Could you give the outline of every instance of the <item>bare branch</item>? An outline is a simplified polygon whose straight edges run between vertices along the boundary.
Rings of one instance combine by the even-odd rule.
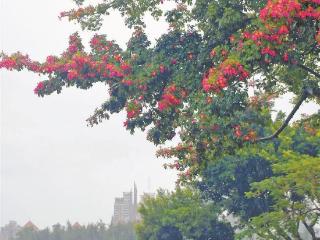
[[[317,240],[320,238],[317,238],[315,232],[313,228],[306,223],[307,222],[303,220],[302,222],[305,227],[310,234],[312,238],[312,240]]]
[[[304,90],[295,106],[279,129],[273,134],[270,136],[257,139],[253,141],[254,143],[268,141],[278,137],[282,131],[286,128],[291,120],[302,104],[307,98],[309,95],[310,94],[308,90]]]

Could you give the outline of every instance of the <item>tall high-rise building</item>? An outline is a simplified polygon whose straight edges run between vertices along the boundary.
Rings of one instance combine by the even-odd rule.
[[[136,184],[134,181],[134,201],[133,205],[132,216],[135,221],[137,220],[138,210],[138,193]]]
[[[114,225],[132,222],[136,222],[137,218],[138,198],[137,200],[138,193],[137,188],[135,182],[134,184],[134,192],[130,191],[131,192],[125,192],[123,193],[123,197],[119,198],[115,198],[114,210],[114,214],[112,220],[112,224]]]

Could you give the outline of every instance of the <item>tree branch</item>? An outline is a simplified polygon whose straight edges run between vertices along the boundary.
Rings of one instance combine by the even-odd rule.
[[[302,104],[307,98],[309,95],[310,90],[305,89],[301,95],[298,102],[297,103],[284,122],[281,126],[275,133],[270,136],[261,138],[259,138],[253,141],[254,143],[268,141],[278,137],[282,131],[286,128],[291,120]]]
[[[310,68],[302,64],[298,64],[296,65],[308,72],[312,74],[318,78],[320,79],[320,74],[316,72]]]
[[[317,240],[320,238],[317,238],[315,233],[314,229],[307,224],[306,221],[303,220],[302,222],[305,227],[310,234],[312,238],[312,240]]]
[[[308,72],[312,74],[316,77],[320,79],[320,73],[318,73],[312,69],[302,64],[297,64],[297,66]],[[311,89],[310,94],[311,95],[316,96],[314,97],[320,98],[320,88],[317,88],[315,87]]]

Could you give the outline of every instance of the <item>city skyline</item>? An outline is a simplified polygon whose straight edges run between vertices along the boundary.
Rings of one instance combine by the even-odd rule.
[[[123,197],[115,197],[114,209],[112,217],[110,223],[106,223],[111,225],[124,224],[139,221],[140,217],[138,211],[139,204],[147,197],[154,197],[156,194],[152,192],[144,192],[138,196],[138,188],[136,182],[134,182],[134,188],[133,192],[132,189],[128,192],[123,192]],[[18,229],[25,228],[31,228],[36,231],[47,228],[49,228],[57,224],[62,224],[58,222],[50,226],[46,226],[40,229],[30,218],[26,223],[20,225],[18,222],[13,219],[6,223],[0,226],[1,231],[6,228],[14,228]],[[125,205],[125,209],[121,209],[122,213],[117,213],[119,210],[117,205]],[[74,227],[78,226],[82,226],[77,220],[71,225]],[[67,223],[71,223],[68,219]],[[122,216],[125,215],[125,217]],[[87,223],[90,224],[92,223]]]

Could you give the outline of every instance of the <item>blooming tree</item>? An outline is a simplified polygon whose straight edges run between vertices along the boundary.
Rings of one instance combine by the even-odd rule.
[[[252,144],[277,138],[284,129],[304,101],[311,100],[319,101],[320,93],[319,83],[320,7],[320,0],[297,0],[237,1],[177,1],[176,8],[163,12],[161,7],[165,0],[141,1],[126,1],[116,0],[104,1],[100,4],[85,6],[85,0],[75,0],[78,7],[69,11],[62,12],[60,17],[79,22],[84,29],[96,31],[101,27],[103,18],[113,9],[118,10],[125,16],[127,25],[135,30],[125,49],[121,49],[115,42],[107,40],[105,35],[95,35],[90,42],[91,51],[86,53],[77,32],[69,37],[69,48],[59,56],[48,56],[46,62],[40,63],[18,52],[10,56],[1,54],[0,68],[11,70],[19,70],[26,69],[44,75],[48,79],[39,83],[34,90],[35,94],[43,96],[56,92],[60,93],[64,87],[73,86],[87,90],[97,82],[105,82],[109,89],[109,99],[87,120],[90,125],[99,123],[111,114],[126,110],[127,116],[124,126],[132,132],[137,128],[148,129],[148,139],[156,144],[162,144],[178,134],[182,143],[173,148],[160,150],[159,155],[170,157],[177,157],[177,161],[170,166],[182,171],[184,176],[196,175],[206,159],[225,152],[230,153],[244,144]],[[267,109],[271,108],[271,100],[287,92],[295,94],[295,107],[279,128],[272,132],[265,127],[270,125],[271,120]],[[145,25],[142,19],[147,12],[157,19],[164,15],[171,28],[158,39],[155,46],[151,46],[143,29]],[[252,96],[248,95],[248,88],[253,88],[256,93]]]
[[[69,47],[60,55],[47,57],[46,62],[40,63],[19,52],[11,55],[1,54],[0,67],[10,70],[18,70],[26,69],[42,75],[47,79],[39,83],[33,92],[42,98],[55,92],[60,93],[64,87],[74,87],[88,89],[98,82],[105,82],[110,93],[108,99],[98,108],[88,120],[88,124],[92,126],[108,118],[112,114],[125,110],[128,114],[123,126],[133,133],[136,128],[149,131],[146,138],[157,145],[162,144],[178,135],[180,141],[179,145],[169,148],[160,148],[157,155],[174,159],[172,163],[164,166],[181,171],[179,181],[188,182],[204,174],[215,160],[234,155],[243,149],[262,149],[277,148],[284,134],[291,138],[289,123],[303,103],[312,100],[320,104],[320,68],[319,64],[320,42],[320,0],[247,0],[243,1],[177,0],[104,0],[96,5],[86,5],[86,0],[74,0],[77,8],[60,13],[60,17],[78,22],[84,30],[96,31],[102,26],[104,17],[112,10],[117,10],[125,17],[127,26],[134,29],[133,35],[128,41],[126,49],[122,49],[113,41],[109,41],[105,35],[94,35],[90,42],[91,50],[86,53],[79,34],[72,34],[69,38]],[[251,195],[258,195],[264,191],[274,191],[273,197],[281,202],[281,197],[289,191],[285,184],[280,193],[270,181],[286,182],[291,186],[303,186],[301,175],[293,165],[299,157],[293,154],[279,169],[275,168],[274,173],[283,174],[288,177],[269,179],[255,186]],[[144,31],[145,24],[142,18],[149,13],[156,19],[165,18],[170,27],[152,47]],[[270,114],[273,100],[285,93],[292,93],[294,106],[288,116],[273,121]],[[299,122],[299,127],[314,140],[319,138],[319,113],[305,118]],[[317,163],[317,154],[309,154],[311,158],[302,155],[303,163],[312,170]],[[176,7],[167,11],[162,10],[165,2],[176,2]],[[313,199],[318,204],[318,191],[308,195],[308,200]],[[319,178],[318,172],[314,172],[312,176],[316,179],[311,188],[313,192]],[[280,204],[273,206],[280,211],[291,208]],[[313,222],[320,218],[316,208]],[[299,222],[301,218],[298,214],[293,223]],[[270,225],[278,232],[278,224]],[[256,219],[255,226],[259,226],[261,219]],[[309,227],[308,218],[303,224]],[[301,176],[298,180],[290,177]],[[272,231],[267,237],[272,236]]]

